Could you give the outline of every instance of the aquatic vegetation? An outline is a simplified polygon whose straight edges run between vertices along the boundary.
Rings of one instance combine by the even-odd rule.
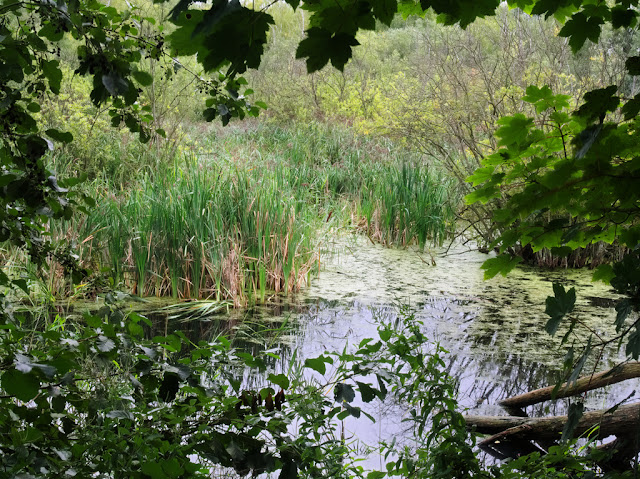
[[[134,189],[122,191],[117,197],[108,193],[100,199],[98,207],[87,215],[79,236],[93,238],[80,247],[81,256],[99,255],[98,264],[111,264],[116,279],[138,295],[231,299],[237,304],[245,304],[251,296],[263,299],[267,291],[286,292],[298,289],[306,280],[315,263],[315,251],[311,241],[314,231],[294,197],[282,194],[277,179],[264,175],[194,162],[184,167],[174,167],[152,177],[145,176]]]
[[[75,243],[81,263],[95,274],[72,292],[59,264],[51,260],[47,278],[47,296],[60,298],[79,293],[90,297],[110,285],[140,296],[170,296],[174,298],[196,298],[234,302],[237,306],[265,300],[271,294],[295,292],[307,283],[317,269],[322,238],[341,230],[356,230],[385,245],[440,244],[452,229],[456,198],[436,167],[387,142],[360,137],[347,129],[315,125],[287,128],[261,124],[223,132],[211,132],[201,140],[199,153],[180,154],[157,171],[135,171],[125,181],[100,175],[81,187],[98,202],[96,206],[52,227],[52,237]],[[55,164],[66,165],[59,157]]]

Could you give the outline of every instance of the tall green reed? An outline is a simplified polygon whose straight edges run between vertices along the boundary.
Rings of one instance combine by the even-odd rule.
[[[137,294],[180,297],[231,299],[241,304],[247,301],[247,294],[264,298],[267,291],[286,292],[298,289],[314,263],[313,225],[304,218],[306,211],[293,194],[283,194],[285,186],[270,171],[243,170],[199,162],[194,158],[186,165],[166,169],[152,177],[144,176],[135,188],[125,191],[118,197],[108,194],[99,199],[99,207],[88,215],[81,235],[92,236],[91,247],[106,252],[120,282]]]
[[[84,262],[95,271],[108,265],[118,285],[140,295],[146,295],[233,300],[236,304],[265,299],[270,292],[286,292],[298,290],[308,279],[316,264],[319,232],[338,227],[355,228],[377,241],[390,245],[441,243],[452,227],[456,200],[449,183],[434,166],[385,140],[358,137],[346,128],[333,128],[322,125],[284,127],[268,125],[259,125],[200,138],[201,149],[190,155],[179,155],[169,164],[157,169],[143,168],[122,179],[100,176],[83,187],[97,199],[98,205],[84,217],[76,215],[72,223],[58,226],[55,235],[69,237],[77,243]]]

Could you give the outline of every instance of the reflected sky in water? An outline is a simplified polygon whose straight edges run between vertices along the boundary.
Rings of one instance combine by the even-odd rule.
[[[591,330],[602,337],[612,337],[615,312],[611,299],[617,298],[605,284],[591,282],[591,272],[584,270],[541,271],[525,267],[514,270],[510,275],[485,281],[480,266],[488,256],[457,245],[424,253],[411,249],[384,248],[360,237],[343,239],[326,247],[321,273],[304,292],[282,304],[256,307],[249,311],[231,313],[244,349],[253,352],[276,347],[281,351],[282,363],[270,365],[276,369],[283,370],[295,349],[300,357],[314,357],[326,351],[339,351],[367,337],[377,337],[378,321],[391,321],[397,313],[397,305],[407,305],[424,324],[426,336],[449,351],[447,366],[451,374],[459,380],[459,399],[462,406],[477,414],[506,414],[497,404],[500,399],[554,383],[560,376],[560,367],[565,351],[559,344],[565,330],[561,328],[555,337],[551,337],[543,330],[548,317],[544,312],[546,297],[552,294],[552,283],[558,281],[577,290],[577,303],[573,314]],[[370,444],[401,434],[403,411],[398,405],[380,404],[367,409],[377,420],[376,425],[362,419],[356,423],[347,422],[347,432]],[[632,394],[640,385],[636,380],[587,395],[587,408],[608,407]],[[559,414],[566,410],[565,400],[530,407],[527,411],[530,415]],[[197,322],[187,327],[198,329],[190,332],[195,337],[210,337],[219,331],[216,323]],[[605,354],[597,368],[603,370],[623,357],[611,350]],[[583,328],[572,339],[577,346],[585,343],[587,335]],[[274,335],[255,333],[279,328],[284,323],[288,324],[285,331]]]

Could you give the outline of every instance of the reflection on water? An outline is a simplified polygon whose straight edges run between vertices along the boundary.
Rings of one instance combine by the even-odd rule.
[[[432,252],[437,265],[431,267],[431,256],[410,249],[402,250],[385,248],[360,238],[348,241],[346,247],[335,246],[336,253],[325,265],[325,269],[300,299],[312,307],[299,316],[300,331],[294,347],[308,354],[317,354],[325,350],[335,350],[376,333],[375,314],[395,315],[393,304],[409,304],[425,325],[427,336],[450,351],[450,370],[460,381],[460,400],[463,405],[479,413],[503,413],[495,405],[502,398],[554,383],[558,379],[565,350],[560,348],[560,340],[565,332],[562,328],[553,338],[543,330],[548,317],[544,312],[546,297],[552,294],[552,283],[560,281],[567,287],[576,287],[578,297],[574,315],[597,334],[609,338],[614,332],[612,326],[615,315],[610,288],[604,284],[591,282],[591,272],[583,270],[540,271],[530,268],[515,269],[509,276],[485,281],[480,266],[488,256],[459,246]],[[612,387],[612,396],[625,398],[637,384]],[[577,347],[587,341],[587,330],[579,328],[573,338]],[[597,369],[612,365],[620,356],[608,353]],[[602,407],[603,396],[593,393],[588,406]]]
[[[313,357],[325,351],[338,351],[365,338],[376,336],[378,321],[392,321],[400,304],[408,305],[424,323],[427,337],[449,350],[448,369],[459,381],[460,403],[474,414],[505,414],[497,405],[500,399],[554,383],[559,377],[564,350],[560,348],[563,328],[552,338],[545,331],[545,298],[551,294],[553,282],[560,281],[568,287],[576,287],[578,297],[574,315],[596,334],[607,337],[614,333],[612,326],[615,315],[610,288],[600,283],[592,283],[590,271],[563,270],[542,272],[529,268],[516,269],[507,278],[499,277],[485,282],[480,265],[488,256],[457,246],[432,252],[437,265],[432,267],[431,256],[411,249],[388,249],[360,238],[341,241],[330,248],[334,253],[326,257],[323,270],[305,292],[283,304],[262,306],[248,311],[230,313],[229,321],[187,322],[185,334],[195,339],[208,339],[220,334],[225,327],[235,327],[238,332],[238,346],[253,353],[277,347],[282,360],[269,365],[282,371],[295,349],[299,357]],[[378,411],[369,411],[379,418],[375,425],[361,421],[351,426],[353,435],[369,443],[401,433],[403,412],[393,405],[380,405]],[[639,384],[634,381],[588,395],[587,407],[602,408],[628,396]],[[543,404],[529,408],[530,415],[559,414],[566,409],[565,402]],[[621,357],[616,353],[607,353],[596,367],[601,371]],[[587,336],[582,328],[574,337],[575,345],[584,344]]]

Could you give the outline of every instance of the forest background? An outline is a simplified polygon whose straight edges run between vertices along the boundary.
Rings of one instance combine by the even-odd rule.
[[[273,399],[277,392],[269,387],[244,395],[230,362],[268,370],[266,363],[234,353],[226,339],[214,345],[195,345],[178,334],[144,339],[144,316],[123,313],[115,302],[128,294],[207,298],[209,307],[247,304],[280,292],[296,291],[310,280],[317,263],[317,232],[348,225],[385,244],[439,243],[461,230],[484,251],[497,247],[504,254],[486,263],[487,276],[507,271],[523,258],[543,264],[603,264],[596,273],[631,298],[618,302],[617,329],[630,357],[637,359],[640,348],[636,317],[637,271],[635,120],[638,112],[635,2],[515,3],[536,16],[492,2],[445,2],[424,13],[431,4],[363,3],[340,21],[326,2],[314,2],[294,11],[286,4],[261,5],[218,2],[211,9],[142,5],[61,4],[6,2],[2,4],[3,115],[2,174],[3,200],[3,325],[3,468],[9,474],[116,474],[124,477],[206,475],[208,463],[234,467],[238,473],[280,471],[281,478],[403,475],[407,477],[526,476],[541,468],[559,477],[594,474],[596,460],[564,445],[545,459],[530,458],[487,470],[470,450],[473,443],[455,407],[454,388],[434,353],[427,362],[429,378],[423,377],[425,339],[416,324],[381,326],[379,341],[361,344],[356,354],[324,355],[305,364],[320,374],[335,362],[333,376],[319,387],[300,374],[269,374],[272,384],[293,392],[290,411],[255,411],[252,401]],[[348,448],[331,419],[363,413],[351,403],[357,390],[365,403],[389,391],[416,406],[417,450],[398,452],[391,444],[387,471],[364,471],[343,458]],[[58,298],[92,297],[114,288],[127,293],[108,294],[106,307],[77,325],[49,312]],[[552,334],[571,309],[576,295],[558,287],[548,309]],[[204,120],[263,117],[223,131],[200,121],[204,102]],[[589,343],[578,358],[567,358],[567,370],[578,374],[588,354],[602,345]],[[43,312],[35,324],[18,306],[29,300]],[[218,51],[211,46],[223,38],[238,38],[237,46]],[[287,427],[300,417],[306,420],[292,438]],[[126,443],[137,452],[126,458],[121,451]],[[376,385],[363,381],[365,375],[375,374]],[[441,25],[460,22],[466,29]]]

